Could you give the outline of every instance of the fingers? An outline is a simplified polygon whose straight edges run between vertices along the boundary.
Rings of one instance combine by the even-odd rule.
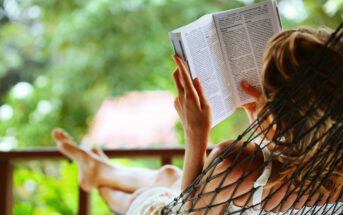
[[[173,55],[173,57],[176,63],[177,64],[181,74],[182,79],[184,86],[185,92],[189,94],[194,95],[194,89],[191,78],[188,72],[188,70],[181,59],[176,55]]]
[[[244,91],[246,93],[252,97],[256,100],[259,98],[260,98],[261,94],[255,87],[251,86],[248,82],[244,80],[241,84]]]
[[[178,95],[182,95],[184,91],[184,89],[181,82],[180,77],[180,70],[178,68],[173,72],[173,76],[174,80],[178,93]]]
[[[205,95],[204,90],[200,82],[199,78],[195,78],[193,82],[194,82],[194,84],[195,90],[196,90],[199,97],[200,104],[202,109],[205,108],[207,108],[209,106],[208,101]]]
[[[250,110],[255,110],[257,106],[256,103],[257,102],[252,102],[250,103],[249,103],[242,105],[242,107]]]

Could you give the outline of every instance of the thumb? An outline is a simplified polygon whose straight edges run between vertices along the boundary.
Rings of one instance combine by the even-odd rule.
[[[251,110],[254,109],[256,109],[256,102],[253,102],[249,103],[241,105],[241,107]]]

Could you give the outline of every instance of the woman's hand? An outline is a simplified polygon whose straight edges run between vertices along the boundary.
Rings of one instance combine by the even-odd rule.
[[[206,138],[206,142],[207,140],[211,126],[211,112],[208,100],[206,98],[202,87],[198,78],[195,78],[193,82],[184,63],[178,56],[174,55],[173,57],[178,67],[173,74],[174,81],[177,88],[178,94],[177,98],[175,100],[174,104],[180,118],[186,134],[187,138],[196,139],[202,139]]]
[[[263,103],[262,98],[262,94],[257,89],[252,86],[246,81],[244,79],[241,84],[243,89],[245,93],[252,97],[255,101],[253,102],[242,105],[242,106],[245,110],[248,116],[250,123],[251,124],[256,118],[256,111],[262,107]]]
[[[184,173],[182,177],[181,189],[183,190],[187,188],[201,172],[203,169],[206,158],[206,151],[211,125],[211,112],[209,104],[206,98],[202,87],[198,78],[197,78],[192,81],[187,69],[185,65],[180,58],[175,55],[173,57],[178,67],[173,74],[178,93],[178,95],[174,103],[176,110],[178,113],[185,131],[186,146],[185,148]],[[186,204],[186,208],[190,207],[190,204]]]
[[[262,94],[257,89],[252,86],[246,81],[242,81],[242,86],[243,90],[255,100],[255,102],[250,103],[242,105],[242,106],[245,110],[249,118],[250,124],[254,122],[257,117],[257,113],[256,112],[261,109],[261,108],[265,103],[262,97]],[[275,124],[271,127],[269,128],[270,124],[273,123],[273,118],[270,114],[263,122],[259,122],[259,126],[257,130],[255,131],[264,135],[261,135],[267,137],[265,138],[270,140],[272,139],[274,135],[276,130],[276,126]]]

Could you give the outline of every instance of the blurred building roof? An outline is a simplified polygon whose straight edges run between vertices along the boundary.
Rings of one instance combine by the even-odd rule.
[[[174,98],[171,93],[164,91],[148,91],[146,92],[131,92],[124,96],[119,98],[107,98],[102,104],[98,112],[92,121],[89,132],[85,137],[83,141],[84,144],[105,144],[105,148],[129,148],[146,147],[155,144],[162,144],[166,146],[177,145],[177,136],[174,128],[177,118],[177,114],[173,105]]]

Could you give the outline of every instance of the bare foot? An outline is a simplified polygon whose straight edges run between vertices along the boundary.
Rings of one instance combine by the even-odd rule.
[[[76,162],[79,168],[79,184],[82,189],[86,191],[90,191],[91,189],[99,186],[98,177],[109,166],[103,158],[101,158],[98,150],[95,154],[90,151],[83,149],[79,148],[68,134],[61,129],[54,129],[52,134],[53,138],[56,142],[58,148],[60,152],[73,161]]]
[[[95,154],[99,157],[99,158],[105,162],[108,162],[108,158],[103,151],[97,148],[93,147],[92,146],[91,151]]]

